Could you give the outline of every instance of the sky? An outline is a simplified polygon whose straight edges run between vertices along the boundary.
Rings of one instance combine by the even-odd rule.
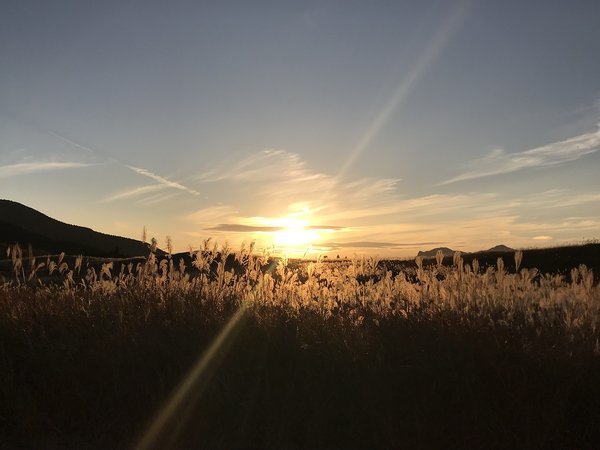
[[[120,2],[3,0],[0,18],[0,198],[18,201],[62,221],[93,228],[98,231],[140,239],[144,225],[163,247],[168,235],[178,251],[199,247],[206,238],[235,246],[255,240],[257,249],[293,256],[376,254],[382,256],[414,256],[417,251],[442,246],[464,251],[481,250],[500,244],[523,248],[575,243],[600,237],[600,3],[593,1],[320,1]]]

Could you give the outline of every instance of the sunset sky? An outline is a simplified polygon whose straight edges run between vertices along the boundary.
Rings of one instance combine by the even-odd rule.
[[[256,239],[258,248],[275,247],[276,252],[411,256],[421,249],[443,246],[465,251],[484,249],[500,243],[516,247],[545,246],[600,237],[600,5],[599,1],[429,1],[208,2],[194,1],[152,2],[3,1],[0,22],[0,197],[21,202],[57,219],[105,232],[139,239],[144,224],[162,246],[167,235],[172,237],[177,251],[198,246],[207,237],[236,244]]]

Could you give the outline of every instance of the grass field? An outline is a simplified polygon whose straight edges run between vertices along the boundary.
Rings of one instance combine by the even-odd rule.
[[[511,448],[597,448],[600,435],[600,289],[588,267],[580,266],[565,274],[544,274],[523,266],[521,251],[511,255],[511,267],[500,258],[493,267],[460,257],[422,262],[392,270],[374,258],[300,263],[254,255],[250,249],[206,248],[190,255],[187,263],[168,257],[159,261],[152,253],[144,263],[88,265],[80,258],[25,259],[18,248],[11,248],[13,275],[5,278],[0,291],[0,448]]]

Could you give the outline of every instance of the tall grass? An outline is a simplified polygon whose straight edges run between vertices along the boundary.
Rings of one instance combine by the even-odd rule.
[[[264,447],[424,447],[501,448],[594,448],[600,427],[599,345],[600,289],[585,265],[573,269],[569,279],[520,267],[524,254],[515,252],[516,272],[508,273],[501,258],[495,267],[480,268],[476,260],[466,265],[458,252],[450,266],[443,265],[443,255],[436,255],[436,264],[425,267],[422,258],[416,258],[416,267],[393,274],[374,257],[330,262],[320,259],[300,264],[255,254],[252,246],[235,251],[206,242],[201,250],[190,253],[188,263],[168,255],[159,261],[153,250],[145,261],[118,265],[112,261],[96,266],[79,257],[69,264],[64,255],[38,263],[33,257],[25,259],[18,245],[10,249],[14,273],[0,285],[0,425],[14,442],[33,442],[26,437],[65,439],[66,445],[77,446],[79,441],[112,447],[126,447],[135,441],[181,379],[238,309],[246,311],[242,332],[221,359],[189,413],[169,436],[174,448],[259,446]]]

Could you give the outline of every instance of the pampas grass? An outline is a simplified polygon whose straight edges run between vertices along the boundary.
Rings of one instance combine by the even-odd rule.
[[[55,434],[87,436],[101,448],[126,448],[134,441],[198,356],[237,310],[244,309],[244,329],[217,372],[200,398],[199,409],[183,422],[174,448],[221,447],[389,447],[438,448],[450,439],[455,447],[587,448],[599,437],[600,393],[593,382],[600,374],[600,289],[586,266],[574,268],[569,277],[521,268],[523,252],[514,253],[516,271],[508,272],[501,258],[495,267],[481,268],[476,260],[467,265],[458,251],[448,266],[438,252],[435,265],[426,266],[418,256],[413,267],[393,272],[376,258],[329,261],[323,259],[301,262],[255,254],[252,243],[236,251],[208,240],[185,261],[169,254],[163,260],[156,256],[156,240],[152,240],[148,257],[142,262],[105,261],[97,265],[80,256],[72,260],[62,254],[39,264],[25,264],[20,247],[9,248],[14,275],[0,284],[0,429],[17,440],[36,433],[42,437]]]

